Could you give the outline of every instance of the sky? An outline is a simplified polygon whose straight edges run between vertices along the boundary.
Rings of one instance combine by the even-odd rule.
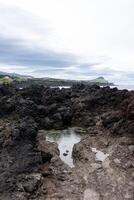
[[[99,76],[103,76],[110,81],[119,84],[134,84],[134,11],[134,0],[37,0],[0,0],[0,71],[11,72],[38,77],[51,77],[58,78],[90,80]]]

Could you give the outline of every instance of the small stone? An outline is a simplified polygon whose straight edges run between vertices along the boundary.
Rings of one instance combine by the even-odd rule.
[[[66,174],[69,172],[67,170],[63,170],[63,173]]]
[[[134,145],[129,145],[128,148],[130,152],[134,152]]]
[[[112,161],[114,161],[114,163],[118,165],[122,163],[121,162],[118,158],[116,158]]]
[[[102,167],[102,165],[100,164],[96,164],[96,168],[99,169],[103,168]]]
[[[67,156],[68,154],[67,153],[63,153],[63,156]]]
[[[93,169],[97,170],[95,169],[101,169],[102,167],[102,165],[98,163],[94,163],[90,165],[94,168]]]
[[[36,190],[38,182],[33,180],[31,181],[30,181],[26,183],[25,182],[23,186],[25,191],[31,193],[35,190]]]
[[[123,167],[126,169],[133,168],[134,167],[132,162],[131,161],[127,161],[129,162],[125,163]]]
[[[69,150],[66,150],[66,153],[69,153]]]

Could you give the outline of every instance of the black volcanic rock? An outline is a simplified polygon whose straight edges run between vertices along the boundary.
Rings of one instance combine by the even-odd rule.
[[[110,87],[102,88],[95,86],[80,85],[78,84],[69,89],[61,89],[48,88],[41,86],[32,86],[23,90],[15,89],[10,86],[2,86],[0,89],[0,176],[0,194],[16,194],[16,192],[20,191],[26,195],[40,195],[38,188],[41,188],[41,182],[37,177],[42,176],[41,169],[43,168],[44,178],[48,175],[51,176],[51,172],[47,173],[48,169],[44,169],[42,163],[48,163],[55,159],[59,164],[60,161],[54,157],[60,155],[56,144],[51,146],[42,139],[38,140],[38,130],[43,129],[62,129],[71,126],[84,127],[88,134],[94,137],[101,135],[110,134],[110,137],[114,137],[121,135],[123,137],[133,136],[134,124],[134,92],[129,92],[125,90],[110,89]],[[35,198],[30,196],[22,199],[30,199]],[[56,173],[55,169],[51,169],[52,173]],[[37,174],[38,172],[39,176],[33,176],[33,174]],[[87,150],[86,155],[87,157],[89,155]],[[105,145],[109,145],[107,141]],[[82,146],[84,152],[85,147]],[[14,198],[7,198],[10,199],[16,199]]]
[[[0,180],[1,184],[0,185],[0,193],[3,192],[9,192],[16,191],[17,189],[17,184],[20,180],[19,181],[19,176],[24,173],[31,173],[39,170],[39,165],[41,164],[42,160],[40,154],[41,153],[37,150],[36,143],[37,127],[35,123],[32,119],[23,119],[11,125],[9,124],[0,134],[0,175],[1,173]]]

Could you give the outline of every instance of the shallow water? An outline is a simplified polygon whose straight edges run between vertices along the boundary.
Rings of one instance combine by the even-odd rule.
[[[102,161],[103,162],[109,155],[110,154],[106,154],[101,151],[100,151],[95,148],[91,148],[92,152],[94,152],[96,154],[96,158],[94,158],[98,161]]]
[[[60,151],[60,158],[67,164],[71,167],[74,167],[72,155],[72,152],[74,144],[79,143],[82,137],[81,135],[76,133],[74,128],[69,128],[65,130],[54,130],[46,131],[46,140],[52,142],[56,142],[58,145],[58,147]],[[64,153],[68,155],[65,156],[63,155]]]
[[[59,88],[61,90],[63,88],[68,89],[72,87],[70,86],[52,86],[49,88]]]

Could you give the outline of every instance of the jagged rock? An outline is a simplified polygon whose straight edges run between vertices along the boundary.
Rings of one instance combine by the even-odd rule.
[[[41,159],[40,152],[39,153],[35,144],[36,142],[36,128],[37,128],[32,119],[28,119],[24,119],[19,121],[14,124],[8,126],[1,134],[2,145],[1,147],[0,145],[0,154],[1,158],[0,165],[0,175],[1,173],[0,180],[1,184],[0,185],[0,193],[3,192],[11,192],[16,190],[17,188],[16,186],[18,179],[19,174],[25,173],[29,173],[39,169],[39,165],[40,165],[42,161]]]
[[[38,139],[39,143],[39,144],[38,148],[41,153],[41,155],[43,163],[50,162],[50,161],[52,158],[53,157],[56,155],[59,155],[60,153],[58,147],[59,146],[55,143],[52,143],[48,141]]]
[[[21,121],[20,119],[20,123],[18,129],[19,127],[21,137],[23,138],[32,139],[30,140],[35,140],[37,133],[37,125],[33,118],[25,117],[24,119],[23,117]]]
[[[0,176],[0,198],[9,200],[18,200],[39,199],[43,199],[51,196],[57,200],[60,196],[64,199],[68,198],[73,199],[82,199],[91,192],[90,196],[95,194],[99,195],[103,198],[110,199],[124,199],[129,196],[132,200],[131,181],[133,165],[133,152],[134,116],[134,92],[129,92],[125,90],[110,89],[110,87],[102,88],[98,86],[88,86],[81,84],[75,85],[69,89],[59,89],[49,88],[42,86],[31,86],[22,90],[17,90],[10,86],[4,86],[0,87]],[[69,168],[59,157],[58,144],[46,141],[42,133],[37,131],[41,129],[53,129],[51,128],[62,129],[68,126],[83,127],[79,132],[84,132],[82,141],[74,145],[73,152],[74,163],[76,164],[70,175]],[[105,154],[109,154],[108,158],[100,164],[95,158],[95,153],[92,152],[91,148],[103,149]],[[26,179],[26,177],[34,173],[39,173],[42,177],[38,180],[34,177]],[[61,174],[66,170],[66,176]],[[130,137],[130,142],[125,141]],[[121,164],[116,160],[119,159]],[[66,150],[65,154],[69,153]],[[115,164],[119,166],[117,168]]]
[[[134,100],[128,105],[127,112],[127,118],[131,120],[134,120]]]
[[[113,112],[106,113],[101,116],[103,125],[107,127],[111,127],[114,123],[119,121],[122,117],[122,113],[119,111],[111,111]]]
[[[34,101],[27,99],[26,100],[22,99],[21,99],[16,106],[16,110],[18,114],[19,112],[20,117],[30,116],[32,117],[36,117],[38,113],[38,109],[36,103],[35,105]],[[20,108],[21,106],[21,110]]]
[[[40,118],[39,125],[40,128],[51,129],[53,128],[53,121],[48,117],[44,117],[46,118]]]
[[[22,187],[24,188],[25,192],[31,193],[35,191],[36,191],[39,186],[41,179],[41,174],[37,173],[39,174],[35,173],[37,174],[32,174],[28,176],[25,177],[26,181],[25,179],[24,183],[22,183]]]

